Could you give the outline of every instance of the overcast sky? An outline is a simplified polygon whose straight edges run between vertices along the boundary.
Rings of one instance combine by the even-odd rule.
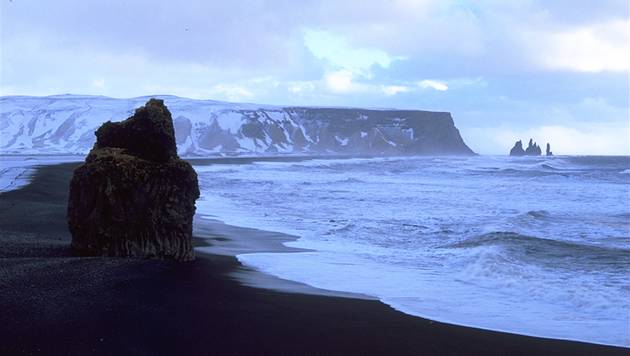
[[[172,94],[184,97],[270,104],[384,107],[450,111],[466,142],[477,152],[505,154],[516,139],[533,137],[542,144],[550,141],[556,154],[630,154],[629,82],[630,60],[630,23],[628,0],[599,1],[413,0],[384,1],[372,0],[231,1],[1,0],[0,95],[96,94],[123,98],[155,94]]]

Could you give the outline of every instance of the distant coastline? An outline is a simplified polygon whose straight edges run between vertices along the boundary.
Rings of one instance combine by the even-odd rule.
[[[315,155],[411,155],[419,154],[470,155],[475,154],[464,142],[449,112],[415,110],[284,106],[276,106],[189,99],[173,96],[160,96],[172,112],[179,156],[262,155],[294,154]],[[45,97],[0,97],[3,128],[0,154],[18,153],[35,154],[41,153],[86,154],[94,143],[93,131],[106,121],[120,121],[131,115],[134,109],[145,102],[147,97],[120,99],[97,96],[60,95]]]

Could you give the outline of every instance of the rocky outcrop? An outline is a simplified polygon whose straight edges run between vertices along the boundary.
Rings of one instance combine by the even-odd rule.
[[[541,148],[530,138],[527,149],[523,149],[522,141],[518,140],[510,151],[510,156],[541,156],[542,152]],[[547,148],[549,151],[549,144],[547,144]]]
[[[523,149],[522,142],[521,140],[518,140],[510,151],[510,156],[521,156],[525,155],[525,150]]]
[[[548,143],[547,142],[546,149],[546,156],[553,156],[553,154],[550,148],[550,144]]]
[[[542,152],[540,147],[530,138],[528,145],[528,146],[525,150],[525,154],[531,156],[540,156]]]
[[[195,202],[199,195],[197,176],[190,164],[180,159],[177,154],[172,117],[162,100],[152,99],[126,120],[118,123],[106,122],[96,132],[97,141],[87,157],[85,163],[76,169],[70,184],[70,192],[68,206],[68,221],[72,239],[72,247],[80,255],[124,256],[170,258],[183,261],[194,259],[192,244],[192,221],[195,210]]]

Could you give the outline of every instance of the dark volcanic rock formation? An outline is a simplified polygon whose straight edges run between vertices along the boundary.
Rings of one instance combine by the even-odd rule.
[[[525,156],[523,155],[532,156],[541,156],[542,152],[541,148],[530,138],[527,149],[523,149],[522,140],[517,141],[513,147],[510,151],[510,156]],[[549,144],[547,144],[547,150],[549,153]]]
[[[525,150],[525,154],[527,155],[536,156],[540,156],[542,152],[540,147],[530,138],[528,145],[528,146]]]
[[[550,148],[550,144],[548,143],[547,142],[546,149],[546,156],[553,156],[553,154]]]
[[[151,99],[144,108],[139,108],[132,117],[122,122],[113,123],[109,121],[103,124],[95,133],[97,140],[93,149],[100,149],[109,147],[124,148],[127,154],[146,160],[158,162],[164,162],[174,159],[178,159],[173,122],[170,112],[163,104],[163,100]]]
[[[170,112],[161,100],[151,99],[132,116],[120,123],[106,122],[96,132],[97,141],[82,166],[77,168],[71,181],[68,208],[69,228],[72,234],[72,248],[82,255],[128,256],[171,258],[178,260],[194,260],[192,245],[192,221],[195,210],[195,202],[199,195],[197,176],[190,164],[179,159],[176,149],[173,124]]]
[[[521,156],[525,155],[525,152],[522,145],[522,141],[520,140],[516,142],[514,146],[510,151],[510,156]]]

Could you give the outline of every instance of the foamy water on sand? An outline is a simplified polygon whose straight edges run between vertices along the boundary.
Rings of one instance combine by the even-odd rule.
[[[75,155],[57,155],[53,156],[33,155],[0,155],[0,192],[4,192],[17,189],[26,185],[30,182],[32,177],[35,172],[37,167],[45,165],[49,165],[68,162],[75,162],[83,160],[83,157]]]
[[[287,245],[313,250],[299,253],[261,253],[238,255],[240,261],[261,271],[319,288],[370,295],[406,313],[451,323],[530,335],[626,346],[630,346],[630,173],[630,157],[501,157],[437,158],[423,157],[322,160],[295,162],[261,162],[252,164],[196,166],[202,191],[197,213],[211,215],[229,224],[289,233],[301,237]]]

